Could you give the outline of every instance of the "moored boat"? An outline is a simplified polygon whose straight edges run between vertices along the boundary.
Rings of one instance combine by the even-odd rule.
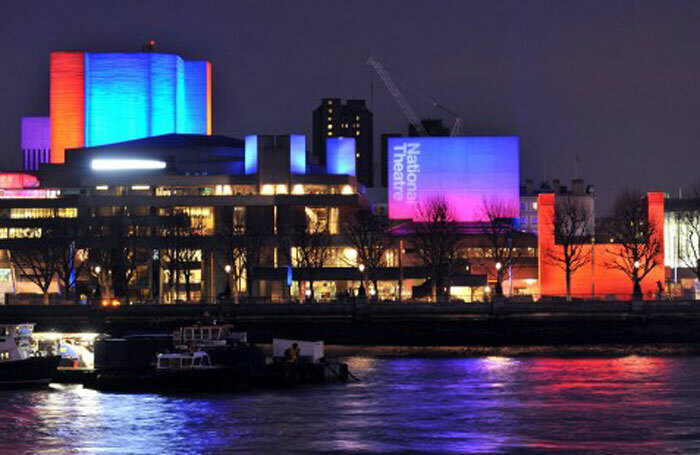
[[[32,349],[31,336],[35,324],[15,324],[11,325],[0,325],[0,388],[43,386],[48,385],[56,372],[61,359],[59,355],[50,355],[42,356]]]

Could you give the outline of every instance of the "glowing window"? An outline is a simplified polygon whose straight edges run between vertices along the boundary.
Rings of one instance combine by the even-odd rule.
[[[261,189],[261,194],[264,195],[274,195],[274,186],[270,184],[264,184]]]
[[[292,188],[292,194],[299,195],[304,194],[304,186],[301,184],[294,184]]]

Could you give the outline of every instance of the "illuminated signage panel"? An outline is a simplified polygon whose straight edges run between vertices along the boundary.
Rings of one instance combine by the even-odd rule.
[[[390,219],[417,219],[417,209],[420,204],[437,197],[445,198],[451,207],[458,221],[484,221],[484,204],[495,200],[511,209],[513,218],[519,214],[519,146],[517,137],[503,136],[499,137],[435,137],[389,138],[388,144],[389,178],[388,198]]]

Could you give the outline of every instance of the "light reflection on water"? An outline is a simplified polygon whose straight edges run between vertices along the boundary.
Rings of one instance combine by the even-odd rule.
[[[664,358],[562,359],[489,357],[466,359],[405,359],[385,360],[350,358],[350,369],[364,381],[352,384],[233,395],[178,396],[105,394],[75,386],[52,386],[49,390],[0,392],[0,452],[85,453],[139,453],[251,451],[355,452],[366,453],[410,451],[419,452],[514,453],[700,453],[700,394],[695,394],[700,381],[700,358]]]

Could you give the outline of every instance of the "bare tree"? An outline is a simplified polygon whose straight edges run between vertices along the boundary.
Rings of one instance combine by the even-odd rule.
[[[233,284],[233,290],[234,303],[238,305],[240,292],[239,283],[245,277],[248,296],[252,298],[255,268],[260,266],[263,249],[267,230],[260,227],[252,231],[246,230],[245,224],[236,224],[234,217],[230,216],[223,219],[218,223],[215,236],[217,243],[216,248],[219,252],[218,259],[219,264],[224,270],[228,264]]]
[[[511,272],[521,258],[523,253],[522,248],[515,248],[516,241],[519,233],[515,225],[515,214],[517,210],[500,199],[483,201],[483,209],[486,220],[481,226],[481,233],[485,239],[486,243],[484,256],[494,261],[495,268],[489,267],[484,260],[482,265],[487,272],[496,277],[496,286],[494,295],[499,297],[503,295],[502,283],[507,273]]]
[[[448,288],[445,297],[449,300],[449,283],[458,254],[458,242],[457,225],[452,208],[443,197],[436,197],[419,204],[417,208],[416,221],[412,223],[412,241],[417,253],[423,263],[428,270],[431,283],[431,297],[433,301],[437,301],[438,289]]]
[[[299,268],[303,269],[304,274],[299,274],[298,280],[301,291],[301,282],[304,278],[309,282],[310,300],[314,301],[314,293],[313,284],[316,280],[318,270],[326,266],[332,255],[330,237],[327,224],[322,222],[314,223],[311,222],[307,223],[296,223],[291,229],[284,241],[286,243],[283,249],[289,256],[289,259],[292,264],[296,263]]]
[[[232,290],[235,305],[239,303],[239,282],[243,279],[245,271],[245,256],[246,249],[241,246],[244,244],[245,225],[236,224],[233,214],[229,214],[225,216],[216,224],[215,238],[216,242],[215,248],[219,254],[216,255],[218,265],[225,272],[228,266],[226,291],[230,298]],[[233,280],[233,289],[231,289],[229,279]]]
[[[677,215],[677,221],[681,229],[685,231],[686,238],[679,240],[678,257],[685,266],[692,270],[698,279],[700,279],[700,182],[695,185],[691,193],[691,197],[687,200],[683,200],[684,203]]]
[[[646,200],[640,192],[631,190],[625,190],[619,195],[614,204],[612,215],[606,222],[606,233],[610,235],[613,242],[619,244],[620,248],[612,251],[612,259],[606,262],[605,267],[619,270],[629,277],[633,284],[633,295],[638,298],[642,296],[641,282],[656,266],[664,266],[657,261],[662,249],[662,241],[659,237],[664,234],[657,231],[656,220],[649,218]]]
[[[185,214],[177,213],[168,218],[161,229],[161,239],[163,247],[160,256],[161,266],[168,270],[169,286],[170,293],[176,297],[180,288],[181,280],[184,280],[185,292],[185,300],[191,301],[191,289],[192,263],[201,262],[200,240],[202,228],[200,223],[193,223],[190,217]]]
[[[86,254],[81,254],[87,251],[85,247],[90,236],[91,229],[91,219],[84,216],[64,220],[60,220],[61,228],[56,230],[52,238],[54,244],[58,250],[57,259],[58,263],[56,272],[58,277],[59,287],[66,298],[69,298],[72,289],[77,302],[78,294],[76,287],[78,280],[86,269],[88,265]],[[53,222],[59,222],[58,219]]]
[[[99,285],[104,288],[104,296],[129,299],[132,281],[136,278],[138,267],[147,262],[149,257],[149,250],[147,246],[150,236],[150,227],[146,225],[142,218],[128,212],[127,208],[120,208],[118,212],[111,216],[93,218],[88,240],[90,247],[88,255],[90,265],[94,268],[100,266],[100,272],[97,277]]]
[[[592,214],[589,208],[582,203],[581,199],[574,196],[562,196],[555,201],[554,214],[551,220],[543,220],[551,225],[554,233],[555,242],[554,246],[543,253],[547,262],[559,268],[565,272],[567,301],[571,301],[571,278],[574,273],[591,261],[590,251],[585,247],[592,234]]]
[[[388,218],[378,215],[369,210],[363,209],[353,213],[344,220],[343,227],[343,233],[349,242],[357,252],[358,263],[364,265],[368,278],[372,283],[378,296],[378,273],[379,269],[386,266],[386,251],[391,247],[391,241],[388,234]]]
[[[10,259],[13,264],[25,278],[37,286],[41,291],[43,295],[43,301],[46,306],[50,303],[49,296],[49,288],[58,268],[60,251],[54,247],[54,244],[50,238],[49,232],[51,228],[43,227],[40,236],[36,238],[16,239],[10,249]]]

